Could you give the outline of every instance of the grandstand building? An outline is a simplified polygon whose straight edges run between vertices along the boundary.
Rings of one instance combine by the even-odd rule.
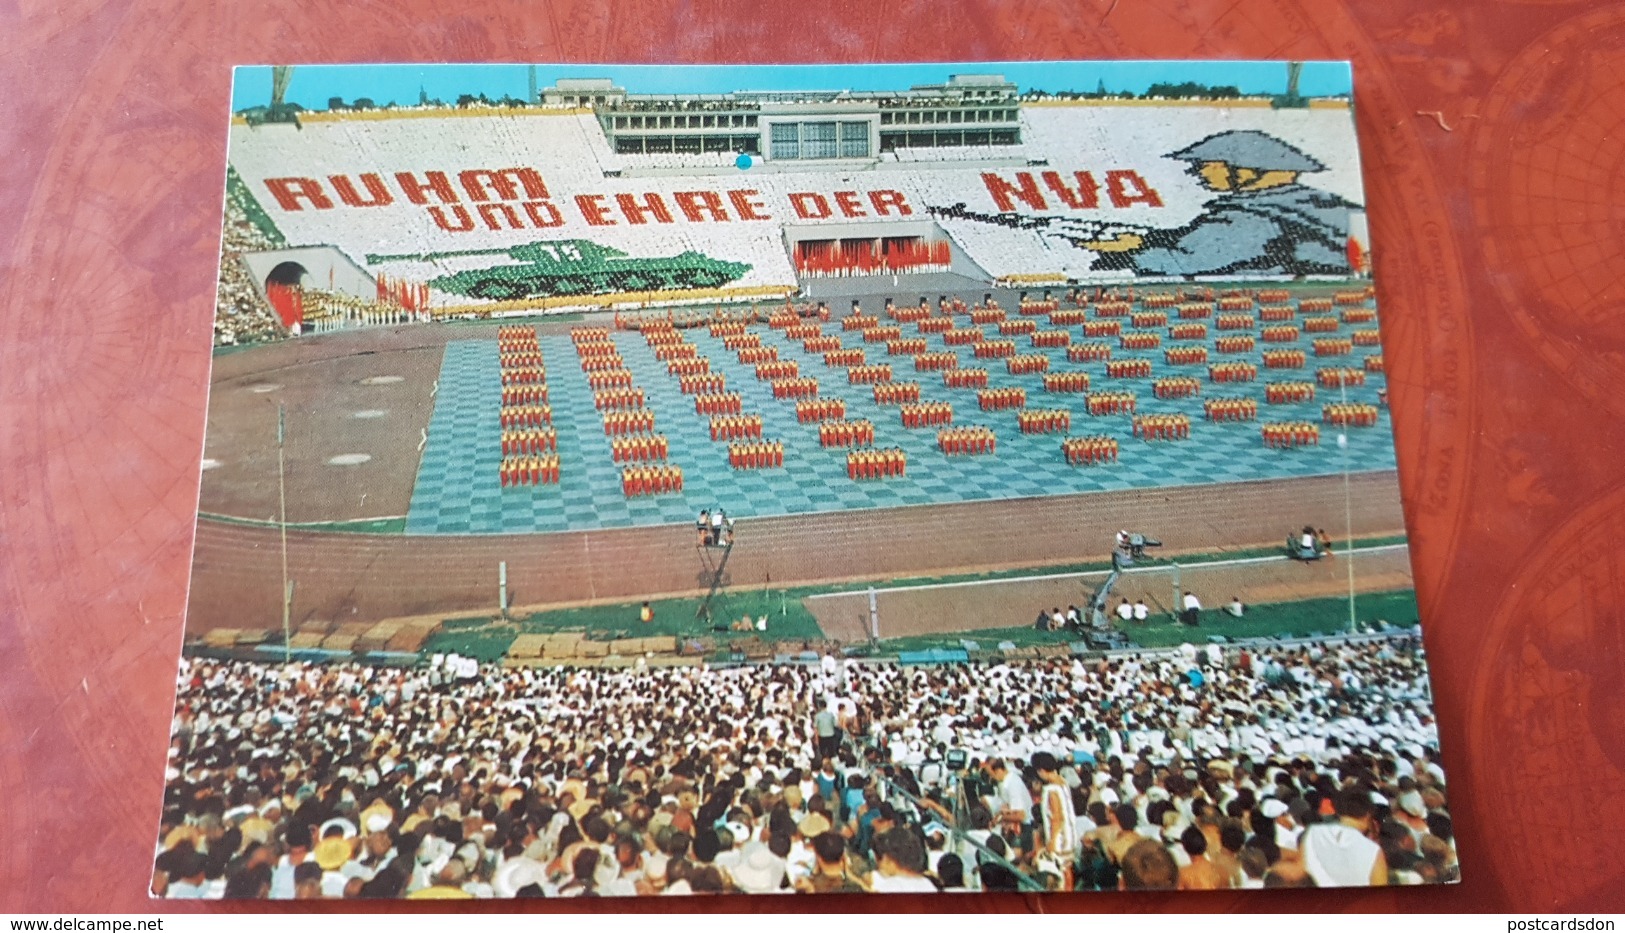
[[[267,241],[286,249],[327,251],[299,254],[299,275],[288,276],[290,256],[240,255],[263,303],[275,286],[321,287],[385,307],[366,310],[369,319],[703,303],[781,300],[807,292],[812,279],[841,278],[846,292],[881,295],[914,287],[901,276],[951,276],[918,284],[921,291],[1147,281],[1348,277],[1342,239],[1365,239],[1358,155],[1348,101],[1324,99],[1296,109],[1273,108],[1267,100],[1166,100],[1024,99],[1016,85],[997,74],[962,74],[900,90],[760,91],[680,95],[635,93],[602,78],[561,79],[526,104],[304,112],[298,124],[235,119],[229,148],[234,201]],[[1219,258],[1172,247],[1224,203],[1240,208],[1245,198],[1210,187],[1181,154],[1205,139],[1236,133],[1262,138],[1300,166],[1279,208],[1256,209],[1258,255]],[[1270,218],[1301,214],[1296,204],[1322,213],[1312,262],[1279,250],[1302,230]],[[290,330],[309,304],[281,294],[278,312]],[[1137,253],[1096,249],[1120,238],[1147,248]]]
[[[954,75],[941,85],[915,85],[906,91],[856,91],[738,92],[716,95],[629,94],[606,79],[563,79],[539,93],[542,104],[592,108],[613,150],[620,155],[730,153],[754,154],[771,163],[841,160],[867,161],[898,150],[969,146],[1019,146],[1022,137],[1017,86],[998,75]]]

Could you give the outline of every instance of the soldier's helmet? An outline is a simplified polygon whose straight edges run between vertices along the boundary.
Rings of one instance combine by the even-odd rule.
[[[1314,172],[1324,170],[1323,164],[1292,146],[1264,133],[1253,130],[1234,130],[1217,133],[1172,154],[1168,157],[1193,162],[1224,162],[1234,167],[1265,171]]]

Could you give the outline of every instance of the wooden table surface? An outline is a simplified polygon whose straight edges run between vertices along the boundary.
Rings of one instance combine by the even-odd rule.
[[[585,0],[440,3],[410,0],[262,4],[229,0],[13,0],[0,10],[0,520],[0,910],[145,910],[198,487],[232,63],[387,61],[683,62],[1183,58],[1351,59],[1401,471],[1465,880],[1450,889],[1147,896],[988,897],[828,901],[829,909],[1076,910],[1549,910],[1625,907],[1625,570],[1625,6],[1583,2],[1462,0],[1030,0],[1004,3]],[[677,909],[789,910],[805,903],[773,899],[685,900]]]

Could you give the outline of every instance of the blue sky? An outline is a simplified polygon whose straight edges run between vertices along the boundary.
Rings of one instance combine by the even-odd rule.
[[[1280,93],[1286,88],[1285,62],[1166,61],[1162,62],[1001,62],[918,64],[693,66],[642,65],[537,65],[538,87],[547,87],[561,77],[607,77],[633,93],[719,93],[738,90],[891,90],[941,82],[954,73],[1000,73],[1022,89],[1093,91],[1102,80],[1109,91],[1141,92],[1151,83],[1193,81],[1213,85],[1236,85],[1245,93]],[[484,64],[480,65],[312,65],[295,67],[286,99],[310,109],[325,109],[330,97],[370,98],[379,104],[417,102],[420,86],[433,98],[452,101],[464,93],[525,98],[528,92],[528,64]],[[1345,62],[1308,62],[1303,69],[1299,90],[1309,97],[1349,94],[1353,78]],[[271,67],[245,65],[236,70],[231,109],[266,105],[270,99]]]

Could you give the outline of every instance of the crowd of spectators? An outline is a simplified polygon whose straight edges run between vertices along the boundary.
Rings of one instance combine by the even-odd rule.
[[[1435,882],[1454,877],[1455,857],[1421,643],[1412,636],[982,665],[909,666],[826,657],[814,665],[509,669],[447,657],[413,668],[187,659],[182,664],[153,890],[164,897],[437,898],[1015,889],[1020,874],[1050,889],[1218,888]]]
[[[287,335],[287,330],[255,284],[251,275],[239,258],[243,253],[278,248],[275,244],[249,220],[247,213],[235,198],[228,197],[226,201],[214,328],[214,342],[218,347],[276,339]]]

